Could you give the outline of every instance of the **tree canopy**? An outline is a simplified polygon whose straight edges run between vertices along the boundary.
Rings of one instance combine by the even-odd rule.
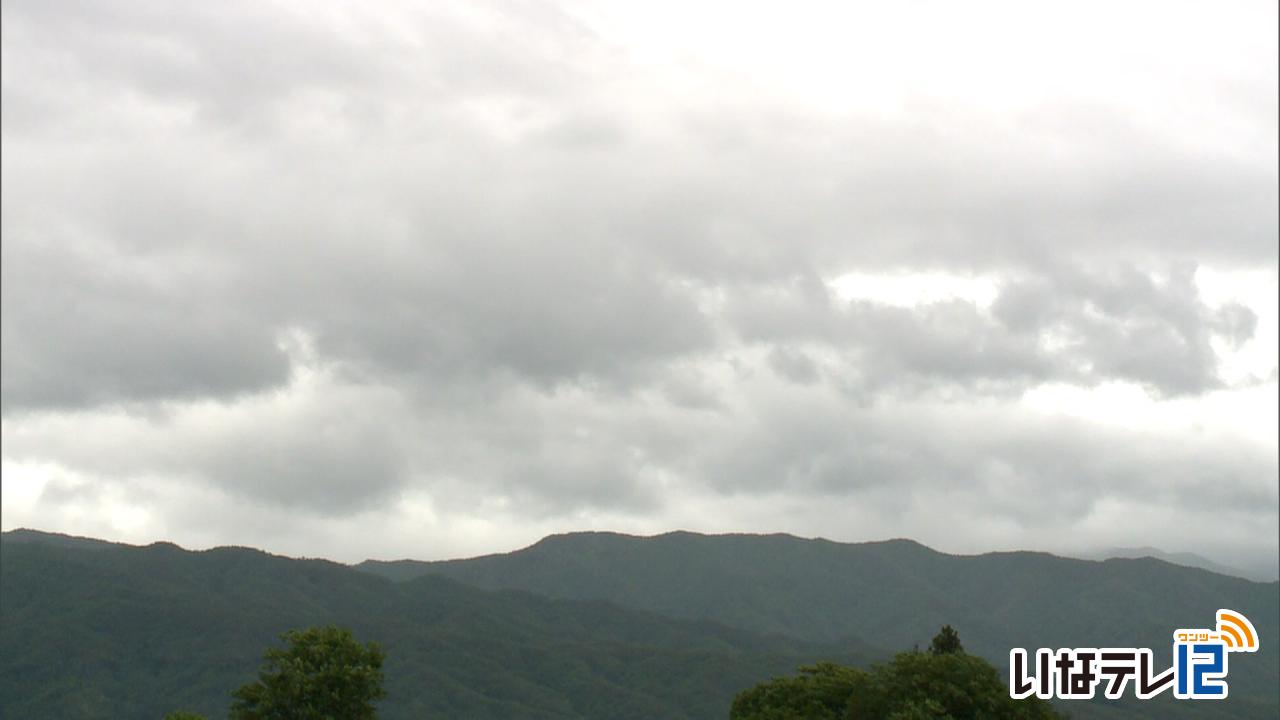
[[[890,663],[873,665],[868,671],[829,663],[800,668],[800,676],[776,678],[737,695],[729,716],[734,720],[1051,720],[1063,717],[1046,702],[1035,698],[1016,700],[1010,698],[1002,676],[988,661],[964,653],[956,631],[947,625],[935,637],[928,653],[915,651],[900,653]]]
[[[778,678],[741,693],[734,700],[730,714],[731,720],[839,720],[843,713],[863,671],[828,662],[801,667],[798,676]]]
[[[1048,702],[1035,698],[1016,700],[1010,698],[1005,680],[997,670],[984,659],[959,651],[934,653],[908,652],[899,654],[890,662],[856,674],[842,719],[847,720],[903,720],[918,718],[937,720],[1050,720],[1061,717]]]
[[[324,626],[286,632],[282,637],[288,647],[268,649],[257,681],[244,686],[233,693],[232,720],[370,720],[376,717],[374,703],[385,695],[383,688],[383,651],[375,642],[363,647],[346,628]]]
[[[939,632],[932,640],[929,650],[931,654],[937,655],[963,653],[963,647],[959,639],[958,632],[949,624],[943,626]]]

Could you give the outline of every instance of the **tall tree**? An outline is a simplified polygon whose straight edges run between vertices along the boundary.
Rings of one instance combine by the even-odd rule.
[[[931,654],[938,655],[964,653],[964,651],[957,631],[948,624],[943,626],[937,635],[932,639],[929,651]]]
[[[357,642],[349,630],[332,625],[290,631],[281,636],[287,647],[268,649],[257,681],[244,686],[233,693],[232,720],[369,720],[376,717],[375,702],[384,696],[382,667],[384,654],[376,642],[364,646]]]
[[[916,651],[900,653],[890,662],[863,670],[827,663],[802,668],[799,677],[778,678],[740,693],[731,707],[730,720],[1060,720],[1061,716],[1048,702],[1035,698],[1013,700],[997,670],[983,659],[964,653],[957,633],[948,624],[935,637],[928,653]]]

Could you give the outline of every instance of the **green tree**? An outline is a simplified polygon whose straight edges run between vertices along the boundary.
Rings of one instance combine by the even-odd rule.
[[[165,715],[164,720],[207,720],[204,716],[199,714],[182,711],[174,711]]]
[[[828,662],[799,668],[800,676],[774,679],[738,694],[731,706],[730,720],[840,720],[857,678],[863,671]]]
[[[931,699],[907,701],[889,715],[887,720],[945,720],[951,717],[941,704]]]
[[[948,624],[943,626],[937,635],[932,639],[929,652],[935,655],[963,653],[964,651],[957,632],[954,628]]]
[[[927,653],[905,652],[898,655],[889,663],[876,666],[856,678],[844,716],[845,720],[880,720],[887,718],[902,720],[1053,720],[1062,717],[1045,701],[1035,698],[1016,700],[1010,698],[1004,678],[991,664],[981,658],[960,652]]]
[[[863,670],[827,663],[801,668],[799,677],[778,678],[740,693],[733,702],[730,720],[1057,720],[1062,717],[1048,702],[1034,698],[1012,700],[1001,674],[985,660],[964,653],[955,629],[947,626],[935,637],[928,653],[916,651],[900,653],[892,661]]]
[[[383,652],[375,642],[362,647],[348,629],[331,626],[290,631],[281,636],[288,647],[268,649],[257,681],[246,685],[233,693],[232,720],[370,720],[376,717],[374,703],[385,695],[382,685]]]

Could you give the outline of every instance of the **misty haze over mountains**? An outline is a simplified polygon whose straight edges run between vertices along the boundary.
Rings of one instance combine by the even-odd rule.
[[[1167,552],[1158,548],[1148,547],[1138,548],[1109,548],[1080,556],[1085,559],[1132,558],[1150,557],[1183,566],[1200,568],[1221,574],[1264,582],[1276,580],[1280,572],[1274,563],[1266,563],[1246,569],[1223,564],[1197,554],[1188,552]]]

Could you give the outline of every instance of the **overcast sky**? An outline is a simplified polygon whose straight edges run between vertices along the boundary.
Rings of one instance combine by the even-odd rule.
[[[783,532],[852,542],[908,536],[949,552],[1152,545],[1275,573],[1277,558],[1277,7],[1275,2],[746,3],[526,2],[172,2],[168,0],[3,0],[3,524],[138,542],[250,545],[289,555],[431,559],[510,550],[552,533],[583,529]]]

